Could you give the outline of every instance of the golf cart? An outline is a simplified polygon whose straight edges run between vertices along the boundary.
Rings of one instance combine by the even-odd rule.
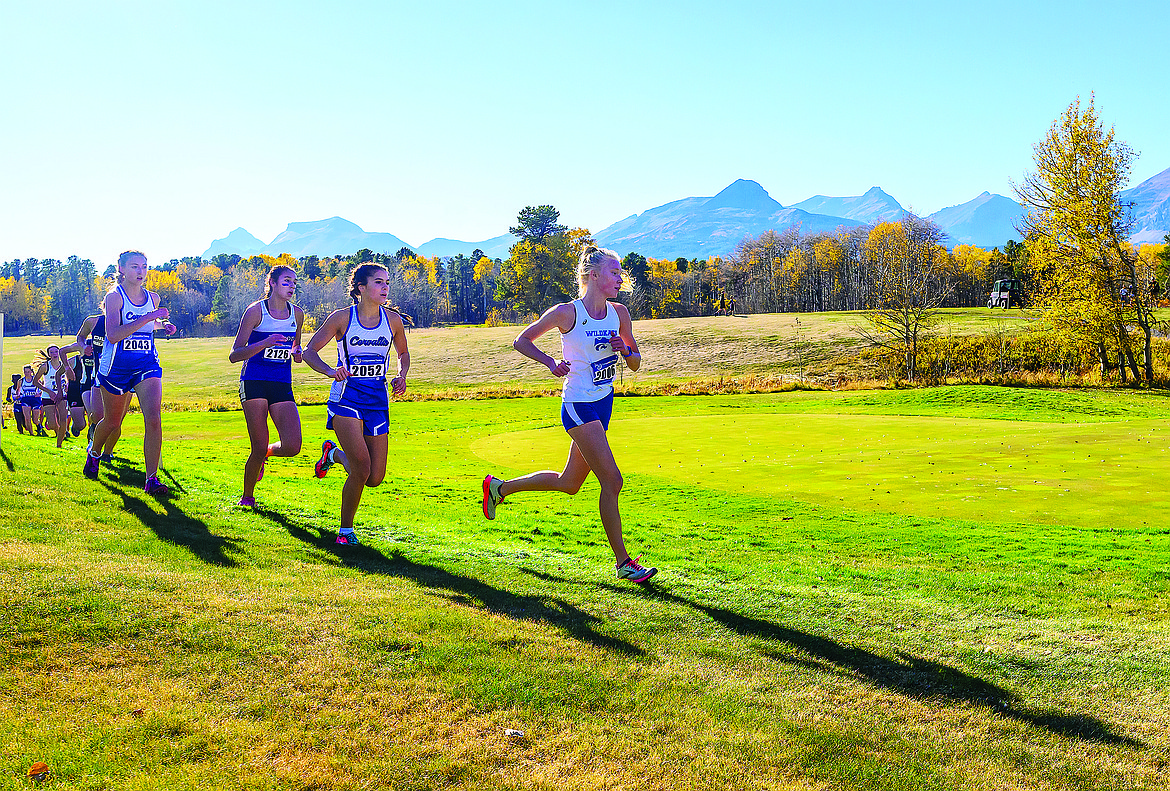
[[[1019,279],[1001,279],[994,282],[986,307],[991,308],[1001,307],[1005,309],[1012,307],[1022,307],[1022,287]]]

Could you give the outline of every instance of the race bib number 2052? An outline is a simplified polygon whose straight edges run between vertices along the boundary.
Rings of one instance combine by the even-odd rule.
[[[366,379],[381,379],[385,377],[386,365],[383,361],[378,363],[358,363],[353,365],[350,369],[350,377]]]

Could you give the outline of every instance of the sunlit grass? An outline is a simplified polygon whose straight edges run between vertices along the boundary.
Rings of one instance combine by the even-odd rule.
[[[80,478],[81,447],[6,434],[0,479],[0,624],[5,654],[0,684],[0,787],[27,787],[22,774],[35,759],[48,762],[57,788],[964,788],[1164,788],[1170,780],[1169,534],[1156,501],[1118,495],[1164,478],[1166,399],[1152,394],[950,388],[937,390],[619,399],[612,436],[628,482],[623,497],[629,544],[663,570],[649,591],[616,582],[596,513],[596,486],[590,481],[578,496],[513,495],[491,523],[478,514],[481,475],[560,466],[566,447],[553,399],[395,404],[388,484],[367,493],[357,524],[369,546],[350,552],[332,544],[341,479],[312,477],[310,455],[270,461],[255,513],[235,507],[246,445],[240,413],[166,414],[163,469],[181,491],[167,504],[143,496],[138,417],[130,417],[118,461],[95,484]],[[1060,467],[1076,495],[1060,516],[1024,480]],[[1069,454],[1083,445],[1125,456],[1111,471]],[[302,408],[308,449],[326,437],[321,407]],[[958,477],[976,504],[930,479]],[[891,493],[869,502],[881,476]],[[1018,490],[985,491],[996,480]]]

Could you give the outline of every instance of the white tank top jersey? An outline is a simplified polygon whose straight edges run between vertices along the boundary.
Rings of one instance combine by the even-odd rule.
[[[620,356],[610,348],[609,339],[619,330],[619,319],[617,311],[610,302],[606,301],[606,313],[603,319],[594,319],[588,313],[582,301],[578,299],[572,303],[576,312],[576,319],[572,331],[562,334],[562,358],[571,364],[569,373],[564,378],[562,400],[568,402],[594,402],[606,397],[612,392],[614,379],[622,362]]]
[[[380,309],[378,325],[369,329],[361,324],[355,304],[350,310],[347,328],[342,338],[337,343],[339,365],[345,364],[350,373],[348,378],[340,382],[335,381],[331,388],[329,401],[362,409],[387,410],[389,405],[389,396],[386,383],[389,370],[388,359],[393,347],[393,330],[386,309]]]
[[[43,379],[43,384],[55,393],[58,393],[58,389],[57,372],[63,370],[61,365],[54,366],[52,359],[47,362],[48,369]],[[61,382],[61,387],[67,387],[67,380],[62,373]]]
[[[104,343],[99,370],[104,377],[110,375],[113,365],[121,358],[131,358],[137,361],[143,360],[146,354],[153,358],[156,354],[153,337],[155,322],[150,322],[118,343]],[[146,298],[142,305],[134,304],[120,285],[116,288],[123,301],[119,319],[121,325],[131,324],[157,309],[154,296],[144,291]]]

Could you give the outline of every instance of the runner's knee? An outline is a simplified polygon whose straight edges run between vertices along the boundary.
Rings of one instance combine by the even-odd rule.
[[[620,471],[614,470],[613,472],[602,476],[598,476],[602,491],[606,493],[619,494],[624,484],[624,479]]]

